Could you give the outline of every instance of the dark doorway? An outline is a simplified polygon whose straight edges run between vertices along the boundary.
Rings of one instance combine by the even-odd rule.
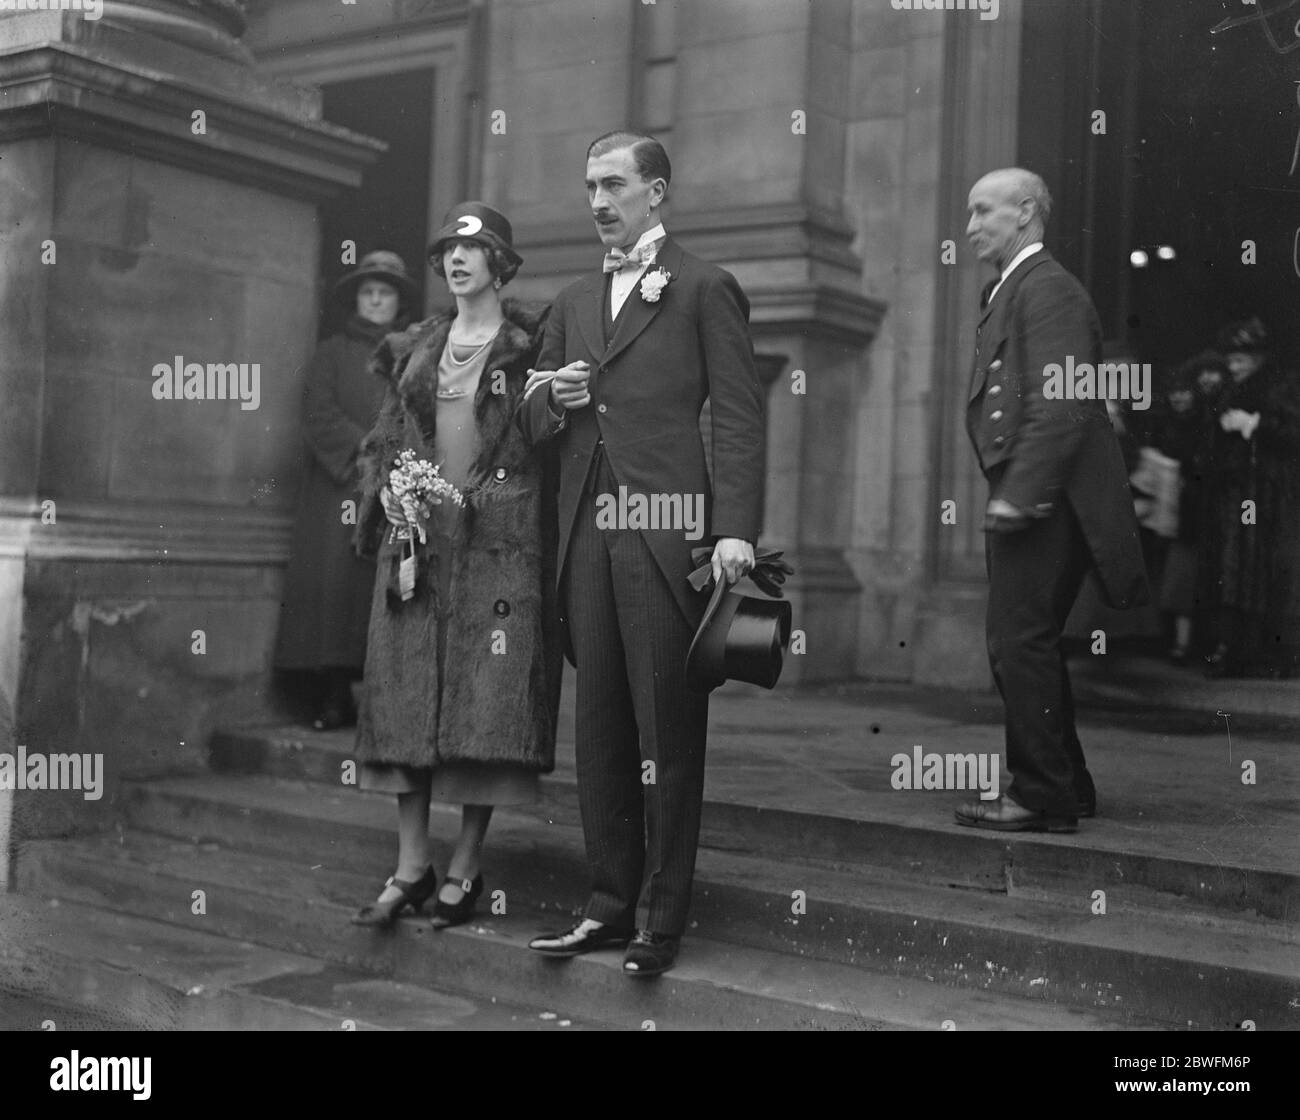
[[[1141,96],[1141,146],[1136,198],[1138,242],[1173,245],[1178,256],[1170,265],[1133,269],[1133,313],[1140,321],[1136,331],[1153,362],[1179,361],[1214,342],[1215,331],[1226,321],[1257,314],[1267,323],[1287,361],[1300,355],[1300,262],[1293,261],[1293,243],[1300,226],[1300,166],[1292,170],[1300,126],[1300,40],[1293,29],[1300,11],[1293,0],[1262,0],[1251,6],[1202,0],[1149,1],[1142,5]],[[1254,245],[1255,264],[1247,264],[1249,243]],[[1228,20],[1249,17],[1231,26]]]
[[[367,252],[384,247],[400,254],[420,290],[412,316],[422,318],[423,308],[434,88],[435,73],[431,68],[323,85],[325,120],[386,142],[389,148],[365,174],[361,187],[321,206],[322,265],[325,281],[329,286],[349,268],[341,263],[341,245],[346,239],[356,242],[358,260]],[[346,314],[337,302],[325,297],[321,302],[320,334],[325,335],[337,330]]]
[[[1019,159],[1046,177],[1057,199],[1048,246],[1090,288],[1108,339],[1158,367],[1169,366],[1213,344],[1218,327],[1232,319],[1258,313],[1272,330],[1284,362],[1300,358],[1300,45],[1297,0],[1261,0],[1255,4],[1208,0],[1045,0],[1025,7],[1022,50]],[[1092,116],[1099,108],[1107,114],[1105,135],[1091,131]],[[1133,253],[1146,254],[1141,268],[1133,264]]]

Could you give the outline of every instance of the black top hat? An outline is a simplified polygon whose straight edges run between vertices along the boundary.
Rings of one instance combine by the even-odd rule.
[[[696,692],[709,692],[730,679],[773,688],[779,679],[791,634],[792,608],[784,599],[764,599],[731,590],[723,580],[716,584],[700,625],[689,649],[686,665],[687,687]],[[781,552],[767,552],[756,555],[756,571],[761,577],[764,566],[780,583],[791,569],[780,560]],[[702,573],[707,579],[710,569],[707,564],[691,576],[693,586],[702,586],[698,578]],[[760,585],[782,594],[769,578]]]
[[[516,267],[522,264],[522,259],[512,246],[513,237],[511,224],[503,214],[480,201],[467,201],[459,204],[447,212],[443,225],[435,234],[429,246],[430,258],[439,254],[444,243],[453,239],[469,239],[501,250]]]
[[[348,297],[360,283],[368,279],[380,280],[396,288],[404,303],[409,306],[415,295],[416,286],[409,274],[403,260],[397,253],[386,250],[376,250],[365,255],[358,266],[338,280],[334,288],[335,295],[340,298]]]

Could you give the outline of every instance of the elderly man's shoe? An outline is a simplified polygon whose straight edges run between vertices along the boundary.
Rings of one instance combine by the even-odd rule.
[[[659,975],[669,970],[675,962],[680,939],[674,936],[655,933],[647,930],[639,930],[627,949],[623,965],[624,974],[636,977],[649,977]]]
[[[956,823],[965,826],[998,831],[1037,831],[1057,833],[1074,833],[1077,829],[1077,816],[1057,813],[1050,813],[1026,808],[1004,794],[995,800],[969,802],[958,807],[955,812]]]

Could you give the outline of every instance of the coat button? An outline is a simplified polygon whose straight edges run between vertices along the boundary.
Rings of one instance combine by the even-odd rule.
[[[495,479],[499,482],[504,482],[508,476],[508,472],[506,468],[502,467],[497,467],[495,473]]]
[[[995,372],[1001,369],[1003,363],[1001,359],[996,359],[989,364],[988,370],[991,372]]]
[[[1003,414],[1003,410],[996,410],[991,413],[990,419],[993,421],[998,421],[1002,418]]]
[[[1005,441],[1005,437],[1000,435],[994,438],[992,442],[996,446],[1001,446]]]
[[[988,389],[988,395],[993,396],[999,395],[1001,391],[1001,385],[995,384]]]
[[[495,602],[493,610],[498,617],[504,618],[508,616],[510,612],[510,605],[506,600],[500,599]]]
[[[603,414],[607,412],[607,407],[603,402],[597,406],[598,413]]]

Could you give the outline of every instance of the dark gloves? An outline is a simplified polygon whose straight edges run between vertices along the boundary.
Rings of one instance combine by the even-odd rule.
[[[755,567],[748,573],[748,578],[764,593],[773,598],[784,598],[782,586],[789,575],[794,574],[794,569],[782,559],[784,551],[755,548]],[[692,549],[691,558],[696,567],[687,579],[694,591],[702,591],[712,580],[712,546]]]

